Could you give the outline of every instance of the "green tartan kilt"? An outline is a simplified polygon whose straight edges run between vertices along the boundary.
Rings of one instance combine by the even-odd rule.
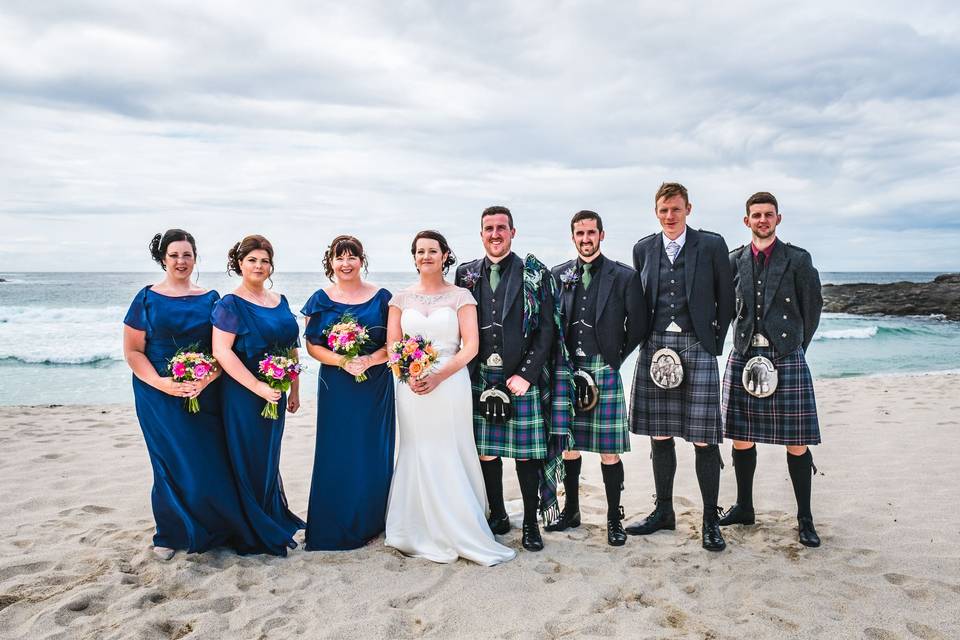
[[[478,410],[479,395],[488,387],[505,382],[502,368],[489,367],[481,362],[478,366],[478,374],[472,381],[474,408],[473,416],[475,440],[479,455],[506,457],[516,459],[542,459],[547,457],[547,433],[544,425],[541,392],[537,385],[531,385],[523,396],[511,396],[512,418],[504,425],[489,424]]]
[[[630,451],[629,429],[625,399],[620,373],[606,364],[601,355],[588,357],[573,357],[574,369],[582,369],[592,376],[598,388],[599,396],[597,405],[588,413],[575,415],[572,423],[573,450],[609,454],[617,454]]]

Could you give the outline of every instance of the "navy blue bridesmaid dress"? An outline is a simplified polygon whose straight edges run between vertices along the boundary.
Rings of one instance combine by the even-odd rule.
[[[148,450],[154,477],[151,499],[156,525],[155,546],[198,552],[221,546],[230,547],[241,553],[271,552],[284,548],[285,539],[273,532],[253,531],[242,509],[228,458],[221,417],[220,380],[213,382],[199,395],[200,413],[191,414],[185,408],[183,398],[169,395],[145,383],[133,375],[133,386],[136,410]],[[145,354],[160,376],[168,376],[168,362],[177,350],[196,343],[207,354],[211,349],[210,313],[219,296],[215,291],[194,295],[173,297],[157,293],[145,286],[135,297],[124,320],[125,324],[146,334]]]
[[[394,380],[387,366],[377,365],[367,370],[368,380],[358,383],[351,374],[337,367],[323,365],[318,385],[317,436],[306,533],[306,549],[311,550],[345,550],[359,548],[384,531],[386,508],[393,469],[395,438]],[[359,304],[346,304],[332,301],[323,290],[318,290],[303,307],[302,313],[310,317],[305,336],[310,343],[327,346],[323,331],[349,311],[360,324],[367,327],[371,341],[364,350],[365,355],[385,345],[388,304],[392,294],[381,288],[369,301]]]
[[[285,538],[287,548],[296,548],[293,535],[306,524],[289,510],[279,470],[281,444],[284,427],[286,394],[281,395],[278,405],[278,420],[260,417],[266,401],[223,373],[221,404],[228,451],[242,506],[257,530],[264,529],[272,534],[280,532]],[[212,324],[220,330],[236,335],[232,350],[252,374],[257,375],[259,361],[273,349],[299,346],[299,326],[284,295],[277,307],[270,308],[257,305],[229,293],[214,306],[211,316]],[[279,555],[286,555],[284,548]]]

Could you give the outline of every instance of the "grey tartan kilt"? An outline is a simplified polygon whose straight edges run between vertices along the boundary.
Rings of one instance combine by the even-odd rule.
[[[619,454],[630,450],[629,432],[626,406],[622,382],[619,372],[606,364],[601,355],[586,357],[574,356],[573,361],[575,369],[583,369],[593,377],[599,392],[598,403],[589,413],[575,415],[572,423],[573,450],[609,454]]]
[[[723,438],[720,410],[720,383],[717,359],[703,348],[692,333],[675,333],[653,332],[642,347],[635,372],[630,405],[630,430],[637,435],[680,437],[690,442],[721,443]],[[650,380],[649,370],[653,354],[662,347],[668,347],[680,354],[684,375],[682,383],[676,389],[661,389]]]
[[[802,347],[787,355],[778,357],[771,348],[752,347],[745,356],[732,350],[728,358],[723,384],[722,414],[724,423],[724,433],[727,438],[760,443],[787,445],[818,445],[821,440],[813,382]],[[766,398],[757,398],[747,393],[742,384],[743,368],[748,360],[757,355],[768,357],[777,369],[778,383],[776,391]]]
[[[531,385],[523,396],[511,396],[512,418],[504,425],[496,425],[488,422],[478,410],[479,395],[486,388],[506,381],[501,367],[489,367],[482,363],[478,365],[478,374],[472,381],[474,407],[473,420],[476,445],[479,455],[500,456],[517,459],[542,459],[547,457],[547,435],[543,418],[542,399],[538,385]]]

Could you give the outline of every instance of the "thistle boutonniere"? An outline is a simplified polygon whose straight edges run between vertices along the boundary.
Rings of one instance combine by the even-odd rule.
[[[461,280],[462,286],[470,290],[472,290],[480,279],[480,270],[478,269],[476,270],[469,270],[464,273]]]
[[[571,289],[576,287],[580,280],[580,274],[576,266],[571,266],[560,274],[560,279],[564,289]]]

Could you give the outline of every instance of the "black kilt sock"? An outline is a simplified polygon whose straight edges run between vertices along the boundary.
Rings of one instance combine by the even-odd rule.
[[[803,455],[798,456],[787,453],[788,470],[791,478],[797,503],[797,517],[803,517],[812,518],[811,507],[812,461],[812,454],[808,448]]]
[[[498,457],[493,460],[480,461],[489,505],[491,518],[503,518],[506,514],[503,496],[502,479],[502,459]]]
[[[705,518],[716,517],[721,465],[720,453],[718,445],[713,444],[704,446],[695,446],[696,458],[695,462],[697,477],[702,497],[704,513]]]
[[[536,523],[538,520],[540,468],[542,464],[542,460],[526,460],[524,461],[516,461],[516,469],[522,497],[524,510],[523,523]]]
[[[570,460],[564,459],[565,476],[564,481],[565,495],[564,510],[571,513],[579,511],[579,476],[581,471],[582,457]]]
[[[607,518],[612,519],[620,517],[619,511],[621,492],[623,488],[624,474],[624,468],[621,460],[614,464],[601,464],[603,479],[608,507]]]
[[[651,438],[651,455],[657,502],[658,506],[662,504],[673,510],[672,503],[674,479],[677,466],[674,438],[659,440]]]
[[[737,504],[748,511],[753,511],[752,491],[757,459],[757,452],[756,443],[748,449],[732,449],[732,457],[737,483]]]

